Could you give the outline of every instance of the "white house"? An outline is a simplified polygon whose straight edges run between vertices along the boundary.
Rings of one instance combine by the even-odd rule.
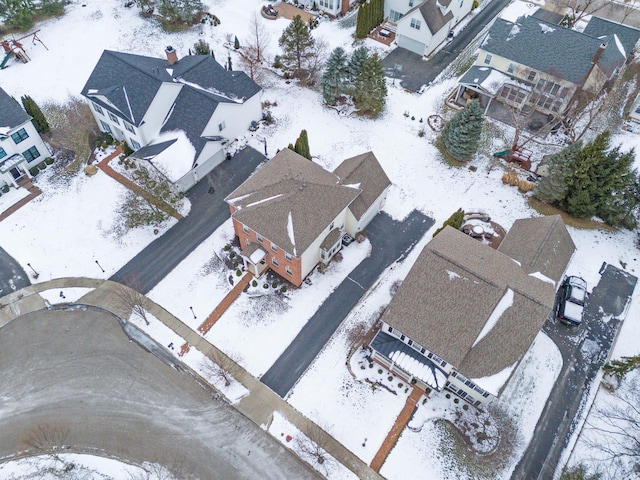
[[[262,112],[260,98],[261,88],[243,72],[226,70],[208,55],[187,56],[179,60],[173,47],[166,47],[166,59],[161,59],[111,51],[104,51],[82,91],[82,95],[89,99],[95,119],[101,131],[108,133],[118,140],[125,141],[135,152],[133,157],[148,162],[167,177],[179,191],[186,191],[225,159],[225,146],[243,134],[253,121],[260,121]]]
[[[6,185],[18,187],[20,182],[31,177],[29,169],[41,163],[51,153],[32,123],[31,118],[19,103],[0,88],[0,187]]]
[[[373,153],[369,152],[344,160],[332,173],[289,149],[284,149],[263,166],[225,199],[229,204],[235,232],[240,241],[244,266],[258,277],[269,268],[298,287],[319,263],[326,265],[341,248],[343,235],[347,233],[353,237],[365,228],[382,208],[391,183]]]
[[[298,4],[307,7],[312,7],[314,3],[315,3],[319,10],[334,17],[347,13],[351,7],[358,0],[298,0]]]
[[[575,246],[560,215],[517,220],[496,251],[456,229],[447,227],[425,246],[402,284],[382,315],[379,328],[369,345],[376,362],[427,393],[447,390],[477,407],[498,397],[554,307],[556,289],[575,250]]]
[[[392,25],[395,23],[396,41],[399,46],[420,55],[428,55],[447,39],[450,31],[472,10],[473,0],[385,0],[384,15]]]

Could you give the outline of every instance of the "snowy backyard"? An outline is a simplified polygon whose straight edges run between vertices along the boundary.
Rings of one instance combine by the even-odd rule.
[[[268,157],[295,141],[302,129],[307,129],[312,160],[331,171],[346,158],[372,150],[393,183],[383,210],[400,221],[415,209],[435,219],[435,224],[402,263],[391,265],[355,307],[285,400],[324,429],[363,461],[370,463],[404,405],[410,388],[369,364],[349,340],[349,332],[359,324],[374,325],[381,309],[390,302],[393,283],[403,279],[433,232],[457,209],[485,213],[507,231],[516,219],[540,215],[521,192],[500,180],[507,166],[489,155],[502,148],[512,132],[500,123],[487,130],[478,155],[466,167],[449,166],[435,146],[436,133],[427,126],[426,118],[435,114],[450,118],[444,100],[458,84],[452,72],[417,95],[387,81],[389,91],[383,115],[373,120],[342,114],[323,105],[321,94],[269,73],[264,80],[262,102],[269,101],[274,123],[238,140],[237,149],[245,145],[263,151],[258,135],[268,138]],[[0,70],[0,86],[15,98],[28,94],[40,103],[65,100],[78,95],[104,49],[160,57],[169,44],[183,57],[200,37],[210,42],[217,59],[227,58],[225,42],[228,35],[237,36],[241,44],[248,34],[248,19],[267,1],[245,0],[204,0],[221,22],[219,26],[206,25],[178,33],[167,33],[152,21],[141,17],[135,8],[123,9],[121,0],[74,0],[67,6],[65,16],[39,23],[40,35],[48,50],[38,43],[26,45],[31,62]],[[125,231],[119,211],[126,188],[101,171],[92,177],[80,173],[66,182],[54,181],[49,173],[39,175],[34,182],[44,193],[0,223],[1,246],[28,272],[27,263],[40,273],[34,283],[65,277],[108,278],[177,221],[167,221],[156,234],[151,227]],[[274,286],[260,279],[234,303],[204,337],[258,378],[268,370],[326,298],[372,250],[367,240],[344,249],[342,261],[332,263],[326,273],[312,273],[310,284],[283,291],[284,282]],[[195,330],[239,279],[224,262],[235,233],[230,219],[186,258],[147,295]],[[419,402],[417,412],[379,472],[391,480],[411,479],[417,470],[430,479],[476,478],[447,452],[453,446],[448,423],[462,407],[442,393]],[[540,333],[503,393],[500,401],[516,421],[519,441],[513,452],[492,468],[492,477],[507,480],[532,436],[537,421],[563,363],[559,352],[547,335]],[[637,230],[583,229],[567,226],[577,249],[566,274],[584,277],[590,289],[598,283],[600,267],[604,261],[637,276],[640,271]],[[636,291],[611,357],[637,354],[637,339],[640,334],[640,302]],[[329,51],[338,46],[353,51],[352,29],[336,21],[324,20],[311,32],[328,43]],[[180,344],[180,338],[153,317],[150,326],[135,322],[163,345]],[[269,430],[276,439],[304,456],[285,436],[300,436],[284,418],[276,417]],[[106,478],[126,479],[128,466],[86,460],[87,470],[96,469]],[[289,20],[263,21],[271,36],[267,57],[280,53],[277,40]],[[234,404],[247,393],[237,381],[227,388],[212,376],[209,380]],[[624,151],[640,146],[640,136],[620,131],[612,135],[612,145],[621,144]],[[22,463],[0,468],[0,476],[27,480],[30,466]],[[182,357],[188,365],[207,377],[204,357],[196,350]],[[348,469],[328,463],[320,472],[332,479],[355,478]],[[592,453],[586,443],[578,439],[570,463],[590,460]],[[20,191],[0,197],[1,212],[20,199]],[[367,38],[363,44],[382,55],[390,48]],[[66,289],[66,301],[73,301],[86,293],[85,289]],[[58,289],[41,294],[50,304],[61,302]],[[608,394],[602,388],[594,401],[606,403]],[[238,67],[242,65],[235,51],[229,50]]]

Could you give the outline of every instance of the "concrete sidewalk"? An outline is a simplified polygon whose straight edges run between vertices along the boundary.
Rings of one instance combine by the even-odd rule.
[[[0,221],[4,220],[9,216],[14,213],[20,208],[25,205],[38,196],[43,192],[39,188],[35,186],[30,182],[29,182],[21,188],[29,189],[29,194],[1,213],[0,214]]]
[[[60,289],[74,287],[95,288],[75,303],[89,305],[108,311],[121,318],[128,318],[129,314],[118,307],[118,301],[113,289],[120,284],[106,280],[82,278],[63,278],[30,286],[0,299],[0,327],[21,315],[46,307],[45,302],[37,293],[51,289]],[[239,365],[234,378],[250,391],[235,407],[243,414],[262,428],[266,428],[272,420],[274,412],[278,412],[304,433],[308,429],[311,422]],[[214,355],[226,356],[196,332],[161,306],[149,300],[148,311],[192,346],[210,358]],[[383,480],[381,476],[340,443],[325,432],[326,437],[322,441],[323,446],[330,455],[356,475],[360,480]]]

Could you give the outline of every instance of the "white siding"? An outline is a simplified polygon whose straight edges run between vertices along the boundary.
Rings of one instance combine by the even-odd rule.
[[[321,251],[320,246],[324,239],[330,232],[329,225],[322,232],[300,257],[301,259],[301,278],[305,278],[320,261],[320,255]],[[346,208],[333,220],[334,228],[338,228],[342,225],[345,225],[348,208]]]
[[[363,215],[357,225],[357,231],[363,231],[366,227],[380,211],[384,205],[389,188],[388,186],[383,192]]]
[[[159,89],[149,107],[142,120],[145,123],[137,129],[136,139],[142,147],[151,142],[158,134],[163,124],[183,85],[175,83],[165,83],[164,82]],[[140,124],[141,119],[134,119]]]
[[[214,155],[209,157],[208,159],[185,175],[174,184],[179,191],[184,192],[192,187],[212,170],[224,160],[224,151],[220,148]]]

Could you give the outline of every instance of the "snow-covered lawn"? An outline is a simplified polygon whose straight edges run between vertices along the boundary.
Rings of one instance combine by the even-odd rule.
[[[339,114],[323,106],[319,93],[268,75],[262,100],[270,100],[275,123],[256,132],[268,139],[269,155],[293,142],[304,127],[308,132],[311,153],[319,164],[331,170],[346,158],[372,149],[393,183],[384,210],[399,220],[415,208],[435,218],[437,227],[459,207],[469,211],[485,211],[507,231],[517,218],[537,215],[524,196],[500,181],[505,168],[487,155],[505,145],[498,137],[484,139],[482,153],[470,163],[476,170],[446,165],[433,143],[436,135],[425,123],[430,114],[443,114],[443,99],[456,87],[456,79],[444,79],[417,96],[389,83],[387,106],[380,118],[373,120]],[[62,18],[48,20],[37,26],[48,51],[39,44],[26,44],[31,61],[26,64],[13,63],[2,72],[2,87],[13,97],[29,94],[37,101],[63,101],[70,95],[78,95],[104,48],[161,57],[166,46],[171,44],[182,57],[200,37],[211,43],[217,59],[226,59],[225,36],[237,35],[242,45],[248,34],[248,18],[266,2],[251,0],[207,0],[210,10],[223,21],[219,27],[196,27],[183,33],[164,33],[155,23],[139,16],[134,8],[124,9],[120,0],[73,1]],[[80,174],[64,189],[40,179],[43,194],[0,224],[1,245],[25,267],[28,261],[39,271],[41,281],[66,276],[108,277],[155,238],[151,229],[140,229],[117,236],[117,210],[125,188],[101,172],[91,178]],[[351,373],[347,368],[347,331],[359,321],[373,322],[376,310],[389,302],[391,282],[404,276],[427,239],[423,240],[401,266],[385,275],[378,289],[356,308],[288,398],[295,407],[319,423],[366,462],[372,458],[405,401],[401,390],[397,395],[363,381],[357,362]],[[243,293],[206,337],[242,363],[256,377],[264,373],[331,291],[368,254],[368,244],[350,246],[344,253],[344,260],[324,275],[314,274],[312,284],[287,294],[284,301],[273,295],[256,299]],[[149,294],[152,298],[194,328],[204,320],[231,287],[225,267],[215,254],[233,237],[229,221],[199,247]],[[583,276],[592,289],[599,279],[598,270],[605,261],[637,275],[640,269],[636,232],[583,231],[572,227],[568,228],[578,249],[567,273]],[[546,339],[539,338],[505,395],[511,402],[524,439],[528,438],[559,367]],[[449,467],[437,447],[443,435],[437,424],[426,420],[420,433],[405,431],[381,472],[391,478],[409,478],[416,471],[430,472],[430,478],[451,478]],[[638,354],[636,340],[640,331],[640,308],[636,292],[613,356]],[[338,22],[323,21],[312,34],[327,41],[330,49],[341,46],[350,51],[353,47],[350,29],[341,28]],[[288,20],[262,21],[272,37],[267,52],[268,57],[280,53],[277,41]],[[154,320],[148,332],[164,345],[180,342],[173,333],[162,330],[160,322]],[[629,133],[614,133],[612,145],[623,143],[623,150],[640,145],[640,137]],[[238,141],[262,149],[254,133]],[[368,39],[364,44],[382,53],[389,49]],[[193,366],[202,361],[195,352],[184,357]],[[438,409],[435,397],[418,410]],[[44,294],[53,304],[58,290]],[[231,50],[236,68],[241,68],[236,52]]]
[[[61,182],[51,183],[51,176],[40,175],[37,183],[43,193],[0,223],[0,236],[3,248],[26,269],[29,262],[39,274],[38,282],[64,277],[79,277],[108,278],[156,237],[151,227],[132,230],[124,232],[120,225],[119,214],[120,204],[126,188],[100,171],[91,177],[79,172],[68,184]],[[169,219],[162,228],[161,233],[175,223],[176,219]]]

